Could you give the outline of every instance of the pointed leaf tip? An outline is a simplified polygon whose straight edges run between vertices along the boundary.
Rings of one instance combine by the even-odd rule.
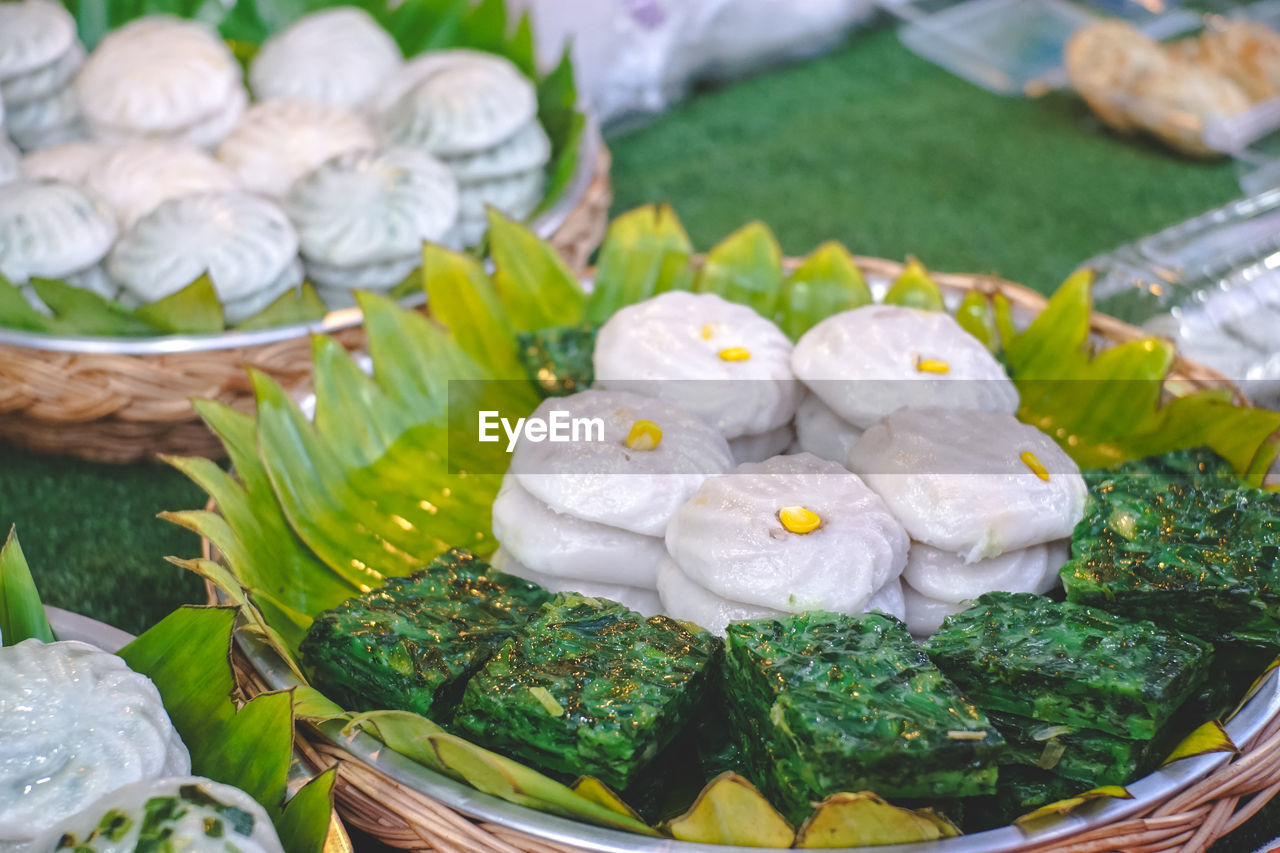
[[[0,645],[11,646],[28,639],[36,639],[42,642],[54,642],[54,637],[27,562],[20,545],[14,525],[10,530],[0,554]]]

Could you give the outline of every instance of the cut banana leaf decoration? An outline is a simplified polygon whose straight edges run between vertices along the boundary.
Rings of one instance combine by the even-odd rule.
[[[1225,717],[1226,721],[1233,719],[1243,708],[1261,689],[1263,685],[1280,667],[1280,657],[1272,660],[1260,675],[1255,678],[1235,708]]]
[[[1198,727],[1180,742],[1162,763],[1163,766],[1181,759],[1219,752],[1235,754],[1239,751],[1219,721],[1209,721]]]
[[[244,608],[246,626],[292,661],[312,618],[349,597],[416,569],[449,547],[464,547],[482,556],[494,549],[489,514],[507,458],[502,445],[452,439],[475,436],[475,411],[483,406],[510,418],[527,416],[552,389],[529,377],[531,347],[553,375],[570,351],[590,356],[590,332],[618,309],[666,290],[692,288],[743,301],[798,335],[827,313],[867,303],[870,293],[848,251],[834,243],[820,247],[787,278],[776,239],[764,226],[753,222],[714,247],[700,270],[683,226],[668,208],[646,207],[624,215],[611,227],[589,297],[552,250],[520,224],[492,215],[492,276],[476,258],[429,245],[421,273],[431,319],[385,298],[361,294],[373,374],[366,374],[332,339],[314,339],[316,407],[311,421],[274,381],[254,374],[258,408],[254,417],[205,401],[197,409],[228,449],[234,474],[204,460],[169,460],[214,497],[218,511],[173,513],[167,517],[207,537],[221,552],[221,562],[184,561]],[[1232,406],[1226,396],[1204,392],[1164,404],[1162,394],[1172,355],[1159,340],[1141,341],[1095,355],[1089,347],[1089,279],[1070,278],[1027,330],[1016,330],[1010,303],[1000,293],[971,295],[961,303],[961,321],[1004,358],[1023,398],[1022,418],[1054,434],[1082,465],[1207,443],[1244,472],[1273,450],[1266,440],[1280,425],[1280,415]],[[617,795],[590,779],[579,780],[575,790],[516,762],[459,739],[423,717],[395,710],[351,715],[308,686],[294,698],[298,711],[327,726],[365,731],[414,760],[508,800],[606,826],[652,833]],[[687,812],[660,827],[676,839],[788,847],[795,831],[748,781],[730,772],[711,781]],[[884,833],[944,837],[955,830],[934,814],[902,810],[865,793],[831,797],[802,831],[805,844],[834,844]],[[890,290],[903,303],[935,308],[942,304],[937,286],[918,262],[911,262]],[[1102,789],[1047,807],[1040,816],[1061,814],[1097,797],[1128,795],[1120,788]]]
[[[943,311],[944,307],[941,292],[923,265],[916,258],[909,258],[905,268],[893,282],[884,299],[885,304],[896,305],[930,311]]]
[[[32,638],[45,642],[52,642],[54,637],[25,557],[17,538],[16,529],[11,528],[0,554],[0,645],[11,646]]]
[[[707,785],[687,812],[667,822],[662,828],[675,839],[702,843],[781,848],[793,846],[796,834],[792,827],[755,786],[743,777],[726,771]]]
[[[797,833],[795,846],[799,848],[833,848],[915,843],[959,836],[960,832],[948,819],[930,809],[911,810],[894,806],[869,792],[835,794],[823,800]]]
[[[1039,827],[1073,812],[1089,803],[1110,799],[1133,799],[1133,795],[1124,786],[1104,786],[1087,791],[1079,795],[1045,805],[1014,820],[1015,825],[1029,828],[1033,826]]]
[[[287,853],[321,853],[332,818],[332,790],[337,775],[333,769],[313,779],[286,803],[289,768],[293,760],[294,707],[291,692],[260,694],[237,711],[231,696],[235,686],[228,654],[237,610],[229,608],[183,608],[179,609],[119,652],[134,671],[147,675],[158,687],[168,713],[191,754],[193,772],[240,788],[260,802],[272,818]]]
[[[211,334],[223,331],[226,327],[222,309],[211,280],[206,273],[190,285],[177,292],[152,303],[141,306],[133,311],[136,317],[167,333]]]

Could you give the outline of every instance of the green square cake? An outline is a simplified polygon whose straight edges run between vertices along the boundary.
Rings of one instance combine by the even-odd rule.
[[[1211,658],[1211,647],[1201,640],[1157,627],[1152,622],[1132,620],[1090,607],[1029,594],[1000,592],[984,594],[971,608],[947,618],[924,647],[931,658],[979,707],[1013,713],[1051,723],[1092,728],[1122,737],[1149,740],[1204,681]]]
[[[986,710],[988,717],[1001,733],[1008,746],[1002,763],[1035,767],[1081,783],[1088,787],[1125,784],[1152,767],[1159,759],[1158,751],[1162,745],[1166,752],[1175,745],[1160,736],[1150,740],[1134,740],[1084,727],[1057,725],[1005,712]]]
[[[594,377],[593,356],[597,328],[585,325],[546,328],[535,332],[518,332],[517,345],[519,358],[530,380],[544,397],[565,396],[588,389]]]
[[[316,686],[349,710],[390,709],[411,711],[446,721],[460,684],[475,671],[552,595],[537,585],[491,569],[488,564],[465,551],[454,549],[440,556],[422,571],[407,577],[390,579],[379,589],[350,599],[316,617],[301,645],[302,660],[311,668]]]
[[[783,618],[731,623],[727,631],[724,681],[730,719],[740,743],[752,781],[761,786],[780,810],[798,820],[808,814],[809,804],[834,793],[870,790],[884,797],[956,797],[992,793],[997,774],[995,761],[1004,744],[996,729],[924,655],[900,621],[875,613],[852,616],[812,612]]]
[[[1073,558],[1060,572],[1069,600],[1090,604],[1210,640],[1275,650],[1280,647],[1280,495],[1241,485],[1227,464],[1207,451],[1185,451],[1086,474],[1091,488],[1085,515],[1073,534]]]
[[[700,710],[709,692],[711,672],[719,657],[719,641],[702,629],[661,616],[645,618],[616,602],[563,593],[541,609],[518,634],[510,638],[466,687],[454,721],[459,731],[477,742],[551,772],[567,775],[592,775],[621,791]]]

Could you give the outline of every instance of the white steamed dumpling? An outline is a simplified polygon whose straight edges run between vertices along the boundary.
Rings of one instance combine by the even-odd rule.
[[[864,430],[898,408],[927,406],[1013,413],[1018,409],[1018,393],[1004,370],[983,344],[945,313],[888,305],[870,305],[833,315],[815,325],[798,340],[790,361],[795,375],[836,414],[853,426]]]
[[[426,51],[399,65],[384,81],[367,106],[374,115],[381,117],[389,110],[407,93],[436,72],[451,65],[486,64],[493,66],[496,74],[505,72],[509,65],[509,60],[491,53],[467,48],[452,48],[448,49]]]
[[[545,174],[541,167],[518,174],[459,185],[460,219],[469,222],[482,222],[486,220],[486,207],[493,207],[511,218],[522,220],[531,214],[543,197]]]
[[[710,476],[728,471],[733,466],[729,447],[721,435],[702,421],[659,400],[625,392],[592,390],[547,400],[530,417],[550,421],[553,410],[568,419],[599,419],[603,426],[603,441],[535,442],[521,437],[513,452],[510,471],[530,494],[556,511],[649,536],[662,536],[673,513]],[[661,429],[661,440],[650,449],[633,449],[626,442],[639,421],[649,421]]]
[[[534,170],[541,170],[549,161],[551,153],[551,143],[541,124],[535,119],[519,130],[509,139],[492,148],[471,154],[442,159],[459,181],[473,183],[524,174]]]
[[[50,0],[20,0],[16,2],[0,2],[0,80],[8,80],[32,73],[51,65],[72,51],[77,43],[75,21],[61,4]]]
[[[657,588],[662,604],[661,613],[677,620],[693,622],[713,634],[723,637],[730,622],[779,617],[785,615],[783,611],[759,605],[732,600],[712,592],[689,578],[669,556],[658,565]]]
[[[32,277],[62,279],[96,265],[106,254],[118,235],[115,221],[109,210],[77,187],[56,181],[19,179],[0,186],[0,273],[16,284],[22,284]]]
[[[270,201],[242,192],[193,194],[163,202],[124,233],[108,258],[107,269],[134,303],[149,303],[174,294],[207,272],[230,323],[237,323],[269,305],[277,296],[301,283],[302,273],[297,257],[297,236],[282,210]]]
[[[9,135],[20,148],[30,151],[77,141],[85,137],[79,101],[72,88],[65,88],[51,96],[19,105],[9,105],[6,112],[6,124]]]
[[[25,154],[21,164],[22,176],[31,179],[50,179],[76,185],[83,185],[90,173],[98,167],[109,154],[115,150],[115,146],[93,141],[78,141],[45,148]]]
[[[241,69],[227,46],[212,28],[202,23],[158,14],[138,19],[108,34],[87,59],[74,84],[92,135],[108,141],[123,141],[130,138],[183,138],[196,144],[211,145],[209,126],[227,126],[228,112],[237,114],[246,104]],[[197,140],[188,136],[197,128],[206,128]]]
[[[843,420],[814,393],[807,393],[798,405],[795,417],[796,444],[799,450],[812,453],[822,458],[843,464],[850,450],[864,431]]]
[[[746,306],[732,303],[716,295],[671,291],[618,311],[599,329],[593,359],[597,386],[657,397],[705,420],[728,438],[765,433],[791,422],[802,390],[790,371],[791,343],[778,327]]]
[[[255,104],[244,113],[239,122],[218,148],[218,158],[230,167],[246,189],[272,198],[283,198],[297,179],[334,157],[351,151],[370,150],[379,147],[373,129],[359,113],[348,107],[314,102],[274,99]]]
[[[364,10],[349,6],[340,6],[309,13],[267,40],[255,56],[250,66],[249,79],[255,97],[260,100],[280,98],[321,102],[360,108],[379,91],[384,81],[403,61],[395,40]]]
[[[27,73],[0,80],[0,95],[11,107],[50,98],[66,88],[84,63],[87,53],[77,39],[62,56],[50,63]]]
[[[164,838],[163,848],[191,853],[283,853],[283,849],[269,816],[260,804],[240,789],[205,778],[187,775],[137,781],[102,797],[73,818],[60,825],[35,846],[35,850],[72,849],[86,853],[132,853],[146,846],[140,843],[143,826],[149,826],[149,836]],[[178,807],[167,813],[147,808],[156,799],[174,799]],[[109,833],[97,831],[110,815],[120,830]],[[120,822],[121,815],[129,822]]]
[[[729,445],[736,465],[746,462],[759,462],[784,453],[791,447],[795,440],[795,431],[793,425],[789,423],[767,432],[739,436],[728,440]]]
[[[1065,539],[1009,551],[995,557],[968,563],[959,555],[916,542],[912,545],[902,577],[903,581],[923,596],[951,603],[965,602],[991,591],[1043,594],[1054,588],[1058,581],[1058,571],[1069,559],[1069,544]]]
[[[22,173],[22,155],[3,133],[0,128],[0,186],[17,179]]]
[[[237,188],[235,177],[227,167],[194,145],[160,141],[142,141],[118,147],[103,156],[100,164],[84,178],[85,188],[113,209],[122,228],[127,228],[166,200],[196,193],[232,191]]]
[[[866,431],[852,449],[845,464],[882,497],[913,539],[962,556],[971,563],[1013,550],[1069,537],[1083,514],[1086,489],[1077,465],[1049,436],[1009,414],[936,408],[900,409]]]
[[[895,617],[900,620],[905,621],[905,611],[904,584],[900,578],[894,578],[874,593],[868,601],[865,607],[866,611],[879,611]]]
[[[667,555],[663,540],[657,536],[648,536],[555,511],[527,492],[512,475],[507,474],[491,509],[494,536],[506,552],[522,565],[543,575],[587,579],[598,582],[653,589],[658,563]]]
[[[902,584],[904,601],[905,621],[910,632],[918,638],[930,636],[938,630],[946,617],[963,611],[969,607],[969,602],[959,603],[944,601],[923,595],[907,584]]]
[[[424,77],[400,96],[381,117],[381,131],[389,143],[421,148],[436,156],[457,157],[490,149],[511,138],[536,117],[537,101],[534,86],[511,62],[492,55],[482,61],[456,56],[429,66]]]
[[[0,649],[0,847],[28,842],[108,793],[135,781],[190,773],[190,758],[166,713],[158,691],[149,679],[130,670],[122,659],[87,644],[75,642],[44,643],[33,639]]]
[[[776,457],[761,463],[740,465],[728,474],[709,478],[676,512],[667,527],[666,544],[673,561],[693,582],[724,598],[787,612],[819,609],[845,613],[863,612],[876,592],[899,576],[906,562],[909,541],[906,533],[885,504],[860,478],[838,465],[809,454]],[[816,528],[797,532],[784,520],[799,509],[818,521]]]
[[[566,577],[534,571],[523,565],[504,549],[500,548],[492,557],[492,564],[495,569],[537,584],[553,593],[574,592],[588,597],[608,599],[622,604],[646,617],[663,613],[661,602],[653,586],[638,587],[598,580]]]
[[[446,167],[426,153],[415,149],[393,148],[380,151],[352,151],[331,159],[296,181],[283,203],[298,232],[303,257],[327,266],[352,267],[413,258],[416,264],[425,241],[438,241],[456,221],[458,210],[458,192],[456,182]]]

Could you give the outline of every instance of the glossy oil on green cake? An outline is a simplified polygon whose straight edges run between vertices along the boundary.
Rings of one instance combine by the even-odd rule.
[[[1158,747],[1164,745],[1171,749],[1174,744],[1159,736],[1150,740],[1134,740],[1088,728],[1047,723],[1019,715],[987,709],[986,714],[1003,736],[1008,746],[1003,759],[1004,763],[1038,768],[1083,783],[1088,787],[1125,784],[1143,773],[1159,760]]]
[[[729,624],[726,641],[725,684],[729,714],[744,754],[749,777],[769,794],[773,804],[793,818],[807,815],[809,804],[833,793],[870,790],[884,797],[954,797],[991,793],[996,779],[995,759],[1004,745],[996,729],[920,651],[902,623],[876,613],[848,616],[815,612],[781,618]]]
[[[1073,558],[1060,572],[1070,600],[1094,605],[1212,640],[1273,649],[1280,648],[1280,495],[1241,485],[1223,462],[1207,451],[1185,451],[1088,474],[1090,493],[1085,515],[1073,534]]]
[[[408,577],[391,579],[381,588],[346,601],[316,618],[300,648],[318,688],[350,710],[393,709],[411,711],[446,720],[457,684],[477,669],[551,596],[538,585],[496,571],[470,553],[456,549],[442,555],[422,571]]]
[[[1018,714],[1051,723],[1087,727],[1134,739],[1151,738],[1205,679],[1212,654],[1207,642],[1160,628],[1151,622],[1132,620],[1071,602],[1056,602],[1042,596],[998,592],[981,596],[971,608],[949,617],[924,646],[928,654],[977,706]]]
[[[567,775],[593,775],[617,789],[626,788],[635,775],[680,733],[706,700],[711,671],[719,655],[719,642],[704,630],[659,615],[647,619],[615,602],[566,593],[550,602],[515,636],[507,640],[489,662],[467,684],[454,722],[459,730],[476,741],[551,772]]]
[[[521,332],[517,334],[517,352],[521,363],[532,382],[544,396],[564,396],[588,389],[594,377],[593,357],[596,329],[590,326],[550,327],[536,332]]]

